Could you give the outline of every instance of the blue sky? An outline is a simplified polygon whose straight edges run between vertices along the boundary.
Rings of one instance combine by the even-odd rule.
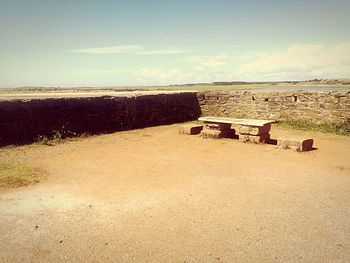
[[[131,1],[105,0],[40,0],[0,0],[0,87],[33,86],[110,86],[133,85],[159,85],[204,82],[241,80],[250,81],[283,80],[298,80],[314,78],[329,78],[350,77],[350,1],[314,1],[276,1],[180,0],[176,1],[158,0]]]

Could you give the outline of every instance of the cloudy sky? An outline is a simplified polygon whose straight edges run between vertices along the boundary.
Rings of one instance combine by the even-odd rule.
[[[251,81],[282,80],[300,80],[316,78],[329,78],[350,77],[350,0],[306,0],[282,1],[190,0],[50,0],[0,0],[0,87],[31,86],[109,86],[132,85],[156,85],[238,80]]]

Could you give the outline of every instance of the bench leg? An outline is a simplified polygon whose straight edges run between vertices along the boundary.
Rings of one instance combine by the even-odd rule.
[[[210,138],[214,139],[227,138],[233,138],[235,134],[235,130],[233,129],[231,129],[231,124],[217,123],[204,123],[204,126],[202,131],[201,132],[200,136],[203,138]]]

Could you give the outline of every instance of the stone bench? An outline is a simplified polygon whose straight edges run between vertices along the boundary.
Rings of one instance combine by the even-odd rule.
[[[262,127],[266,125],[267,124],[271,124],[277,122],[274,120],[268,120],[248,119],[242,119],[223,117],[201,117],[197,120],[205,122],[206,123],[228,124],[235,124],[247,126]]]
[[[267,142],[267,144],[271,142],[270,136],[271,124],[277,122],[273,120],[238,119],[222,117],[202,117],[197,120],[204,121],[204,126],[200,133],[201,137],[206,138],[229,138],[235,136],[235,130],[231,128],[232,124],[238,125],[238,136],[240,141],[258,144]],[[277,148],[288,149],[294,150],[300,152],[313,150],[313,139],[307,138],[297,138],[283,137],[278,139],[277,140]]]
[[[236,130],[231,129],[231,125],[234,124],[238,125],[239,140],[243,142],[259,143],[263,143],[270,138],[269,133],[271,128],[271,124],[275,122],[274,120],[266,120],[244,119],[240,119],[221,117],[202,117],[197,120],[204,121],[204,127],[201,132],[201,136],[205,138],[222,138],[234,135]]]
[[[289,149],[300,152],[307,151],[309,151],[313,149],[313,139],[307,138],[308,139],[302,138],[290,138],[284,137],[282,138],[278,138],[277,141],[277,148],[285,149]]]

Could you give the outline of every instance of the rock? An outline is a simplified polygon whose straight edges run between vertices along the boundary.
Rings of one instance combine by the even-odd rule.
[[[264,142],[270,139],[270,135],[268,132],[267,134],[259,135],[252,135],[240,134],[239,136],[239,140],[245,143],[256,143],[254,144],[266,143]]]
[[[222,130],[208,129],[204,128],[201,132],[200,135],[201,137],[206,139],[209,138],[215,139],[226,138],[233,138],[234,136],[235,131],[232,129],[226,130],[220,131]]]
[[[198,134],[202,131],[203,127],[202,125],[192,124],[184,124],[186,125],[181,125],[179,129],[179,133],[181,134],[185,134],[192,135]]]
[[[204,128],[206,129],[219,130],[223,131],[232,129],[231,128],[231,124],[225,123],[204,123]]]
[[[269,132],[271,129],[271,124],[267,124],[263,126],[254,126],[240,125],[238,126],[238,130],[239,134],[252,135],[261,135],[269,133]]]
[[[300,152],[304,151],[308,151],[312,150],[313,143],[313,139],[297,138],[279,138],[277,141],[277,146],[278,148],[295,150],[296,151]]]

